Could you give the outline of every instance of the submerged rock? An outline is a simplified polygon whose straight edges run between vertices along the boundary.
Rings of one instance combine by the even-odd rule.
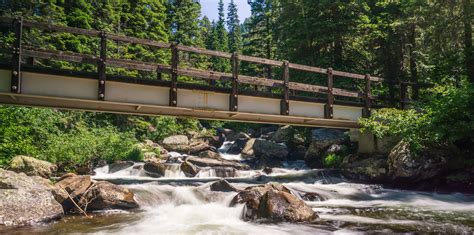
[[[143,167],[145,174],[146,174],[152,177],[161,177],[165,175],[166,167],[163,163],[159,162],[146,162]]]
[[[230,183],[223,179],[220,180],[215,182],[210,185],[210,190],[212,191],[229,192],[234,192],[238,191],[235,187],[230,184]]]
[[[191,163],[187,161],[181,163],[180,168],[183,173],[188,177],[192,177],[196,176],[199,171],[199,170],[196,166]]]
[[[216,178],[217,177],[225,178],[232,177],[236,177],[236,172],[237,172],[235,168],[231,167],[213,167],[212,169],[214,170]]]
[[[47,222],[62,217],[64,213],[62,206],[53,198],[52,189],[48,182],[44,182],[37,178],[33,177],[29,177],[23,173],[18,173],[11,171],[0,169],[0,225],[10,225],[15,226],[22,225],[26,225],[43,222]]]
[[[341,166],[343,174],[347,177],[351,179],[363,181],[378,182],[385,182],[388,172],[387,157],[382,155],[365,156],[361,156],[354,154],[352,154],[345,157]]]
[[[109,173],[114,173],[119,171],[130,167],[134,165],[134,162],[130,161],[114,161],[113,163],[109,165]]]
[[[102,181],[94,183],[84,196],[83,196],[79,202],[80,205],[84,205],[88,211],[98,210],[113,209],[132,209],[138,207],[138,203],[134,200],[134,194],[129,190],[120,186],[108,182]]]
[[[248,165],[243,164],[236,161],[224,160],[219,160],[207,158],[192,157],[188,157],[186,160],[195,165],[201,167],[231,167],[240,170],[246,170],[250,169]]]
[[[282,222],[313,222],[318,218],[317,214],[306,204],[295,196],[285,187],[279,184],[266,184],[264,185],[254,186],[246,188],[245,190],[238,193],[231,201],[231,206],[232,206],[238,203],[245,203],[243,215],[243,219],[255,221]]]
[[[199,153],[199,157],[204,158],[208,158],[222,160],[222,159],[219,153],[214,151],[208,150],[204,151]]]
[[[56,165],[46,161],[41,160],[28,156],[18,155],[13,158],[10,164],[9,169],[16,172],[22,172],[30,176],[34,175],[39,176],[46,178],[50,177],[55,173],[57,169]]]

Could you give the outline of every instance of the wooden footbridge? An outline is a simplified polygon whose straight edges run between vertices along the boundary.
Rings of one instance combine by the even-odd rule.
[[[13,105],[36,106],[143,115],[167,115],[205,119],[232,120],[236,121],[344,128],[358,128],[357,120],[363,116],[369,116],[372,108],[380,107],[375,103],[379,98],[371,94],[371,84],[382,82],[384,78],[338,71],[328,68],[321,68],[274,60],[210,50],[119,35],[110,34],[100,31],[69,27],[31,21],[20,18],[1,18],[1,23],[10,27],[15,37],[11,45],[3,45],[2,55],[0,63],[0,103]],[[97,39],[97,55],[45,49],[29,45],[24,35],[32,30],[44,33],[66,33]],[[119,43],[139,45],[158,50],[168,50],[168,64],[113,58],[108,50],[111,43]],[[182,66],[181,53],[207,56],[230,60],[232,73],[203,70]],[[241,74],[240,67],[241,62],[257,64],[268,67],[280,67],[281,80],[249,76]],[[327,86],[310,85],[291,81],[290,69],[321,74],[327,78]],[[61,70],[36,61],[60,61],[91,66],[94,71]],[[363,85],[361,91],[352,91],[334,87],[335,78],[353,79]],[[112,71],[117,68],[156,74],[154,79],[120,76]],[[403,82],[401,92],[401,106],[407,103],[406,88],[409,84]],[[183,77],[201,80],[200,83],[183,82]],[[257,91],[255,87],[269,87],[273,92]],[[202,80],[212,81],[220,81],[217,87],[214,82],[204,83]],[[304,92],[307,96],[297,95]]]

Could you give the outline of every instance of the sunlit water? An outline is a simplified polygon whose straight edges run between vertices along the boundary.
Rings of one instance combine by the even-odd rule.
[[[179,164],[168,164],[165,176],[166,182],[162,181],[123,185],[135,193],[136,199],[140,205],[140,209],[131,211],[105,211],[94,213],[94,218],[85,218],[81,216],[68,216],[57,222],[29,227],[11,229],[2,231],[11,234],[34,234],[38,233],[59,234],[68,233],[125,234],[270,234],[304,234],[327,233],[345,234],[360,233],[404,233],[408,232],[423,233],[462,233],[469,234],[474,232],[474,196],[460,193],[443,194],[387,189],[380,186],[350,183],[344,179],[337,181],[325,176],[322,171],[306,169],[301,162],[287,162],[284,168],[276,168],[268,175],[259,170],[239,171],[229,181],[240,179],[251,179],[263,175],[284,183],[298,198],[308,192],[317,193],[325,200],[319,201],[305,201],[321,217],[318,222],[311,224],[293,224],[287,223],[265,224],[242,221],[241,216],[244,206],[229,207],[229,202],[237,193],[212,192],[209,188],[211,183],[205,180],[216,178],[211,169],[206,169],[207,173],[198,174],[191,183],[179,169]],[[140,163],[109,175],[107,166],[96,170],[95,179],[152,179],[144,174]],[[254,184],[250,182],[245,183],[237,181],[233,185],[240,190]],[[299,179],[287,181],[283,179]]]

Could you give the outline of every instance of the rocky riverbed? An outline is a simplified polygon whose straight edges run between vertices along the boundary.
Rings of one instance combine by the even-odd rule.
[[[346,132],[322,128],[313,130],[309,139],[301,136],[289,126],[277,128],[269,127],[250,133],[245,133],[222,129],[214,136],[203,136],[198,133],[168,137],[158,144],[148,140],[139,145],[144,157],[142,162],[120,161],[109,163],[99,161],[76,167],[75,173],[66,173],[61,167],[26,156],[15,156],[9,169],[0,171],[0,232],[16,234],[37,233],[145,233],[184,234],[211,233],[278,234],[328,232],[414,232],[455,233],[474,232],[474,196],[468,193],[473,188],[469,181],[459,191],[467,192],[447,192],[446,179],[452,179],[452,170],[446,161],[451,160],[456,149],[431,150],[431,157],[425,152],[414,158],[404,143],[399,143],[387,154],[361,155],[356,153],[356,149]],[[339,166],[328,170],[324,157],[329,155],[342,157]],[[432,192],[436,187],[423,185],[438,180],[443,192]],[[393,188],[412,188],[417,186],[430,191],[412,191]],[[463,177],[472,177],[470,170],[462,169]]]

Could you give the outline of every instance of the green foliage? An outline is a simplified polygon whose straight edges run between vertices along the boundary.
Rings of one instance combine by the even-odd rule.
[[[341,156],[331,153],[324,157],[323,163],[324,167],[329,168],[338,168],[341,164],[343,159]]]
[[[98,159],[103,159],[109,162],[116,160],[122,160],[127,159],[137,161],[144,159],[140,149],[134,147],[139,140],[149,139],[159,141],[168,136],[176,134],[184,134],[188,131],[199,131],[199,121],[192,119],[180,119],[172,117],[138,117],[132,116],[66,111],[59,111],[51,109],[0,106],[0,136],[4,137],[0,139],[0,165],[5,165],[9,163],[10,159],[16,155],[27,155],[36,157],[40,159],[55,163],[61,162],[67,165],[81,164]]]
[[[425,115],[414,110],[401,110],[393,108],[385,108],[378,110],[374,110],[370,118],[363,118],[358,121],[362,126],[364,131],[369,131],[378,137],[381,138],[385,136],[393,136],[398,137],[410,143],[410,146],[418,150],[424,142],[431,138],[430,134],[422,130],[427,129],[427,124],[426,115]]]
[[[127,160],[136,161],[143,161],[144,159],[144,155],[141,149],[136,146],[130,150],[127,155]],[[159,150],[157,154],[159,157]]]
[[[370,118],[363,118],[359,120],[364,130],[367,130],[379,137],[388,136],[396,136],[409,143],[413,150],[418,150],[426,145],[437,143],[452,142],[466,138],[472,138],[472,134],[474,130],[474,89],[473,84],[467,84],[463,87],[447,86],[437,86],[431,90],[427,98],[430,102],[419,106],[419,111],[412,109],[408,110],[388,109],[375,110]]]

